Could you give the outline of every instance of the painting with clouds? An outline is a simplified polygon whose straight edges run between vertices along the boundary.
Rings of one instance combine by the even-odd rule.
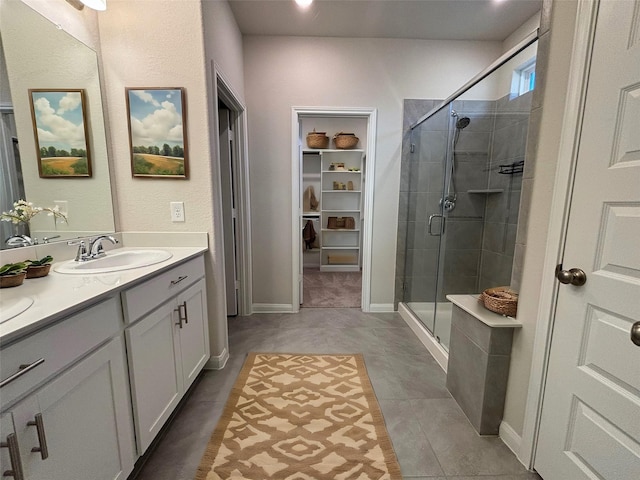
[[[41,177],[91,177],[91,161],[86,122],[84,90],[61,90],[29,89],[33,124],[36,144],[39,172]]]
[[[186,107],[184,99],[185,93],[183,88],[126,88],[132,171],[133,176],[167,178],[188,178],[188,160],[186,138]]]

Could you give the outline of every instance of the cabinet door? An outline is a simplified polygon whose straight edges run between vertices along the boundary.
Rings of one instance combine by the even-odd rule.
[[[206,301],[206,281],[202,279],[179,295],[177,303],[179,311],[175,312],[187,320],[181,322],[182,328],[178,327],[180,343],[182,374],[184,381],[184,390],[187,390],[210,357],[207,308]]]
[[[135,457],[132,423],[122,337],[114,339],[18,404],[13,411],[14,422],[19,436],[26,480],[61,480],[76,479],[125,480],[133,468]],[[35,420],[37,414],[41,414],[43,436],[39,437]],[[49,456],[44,460],[40,451],[45,441]]]
[[[128,346],[130,378],[131,382],[138,453],[143,454],[179,402],[183,391],[182,375],[178,336],[176,332],[177,313],[174,313],[175,303],[170,301],[145,317],[126,330],[126,335]]]
[[[18,439],[14,427],[11,412],[0,416],[0,444],[2,444],[2,448],[0,448],[0,473],[12,472],[14,478],[20,478],[20,475],[23,470],[22,465],[22,453],[18,444]]]

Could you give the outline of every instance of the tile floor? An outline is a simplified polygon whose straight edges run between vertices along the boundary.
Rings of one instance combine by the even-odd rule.
[[[259,314],[229,319],[229,338],[231,357],[225,368],[219,371],[205,371],[139,472],[136,480],[192,480],[202,455],[247,353],[251,351],[302,353],[362,353],[405,479],[421,480],[540,480],[539,476],[526,470],[498,437],[479,437],[445,387],[445,374],[397,313],[368,314],[356,309],[326,309],[302,309],[299,314]]]

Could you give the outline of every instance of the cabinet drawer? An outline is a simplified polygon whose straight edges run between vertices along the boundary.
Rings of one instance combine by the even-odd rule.
[[[205,275],[204,262],[203,256],[199,256],[180,265],[122,293],[125,323],[132,323],[180,292]]]
[[[0,350],[0,378],[4,380],[20,370],[20,365],[30,365],[40,359],[44,361],[2,388],[0,392],[1,407],[4,408],[30,391],[48,378],[53,376],[100,344],[118,333],[122,324],[120,305],[117,296],[76,314]]]

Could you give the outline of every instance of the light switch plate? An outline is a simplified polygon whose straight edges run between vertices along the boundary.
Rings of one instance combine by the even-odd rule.
[[[68,219],[69,214],[68,211],[68,201],[64,200],[54,200],[54,205],[58,207],[60,213],[64,214]],[[55,218],[56,223],[65,223],[63,219]]]
[[[171,216],[171,222],[185,222],[184,202],[170,202]]]

